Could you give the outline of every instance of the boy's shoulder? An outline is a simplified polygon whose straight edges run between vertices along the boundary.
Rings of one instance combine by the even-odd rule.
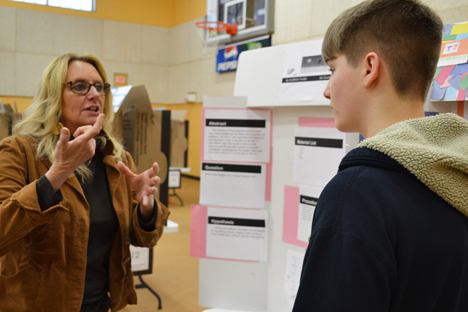
[[[421,187],[421,182],[405,168],[387,155],[377,151],[365,148],[356,148],[348,153],[343,159],[340,165],[338,174],[324,187],[317,204],[316,216],[314,223],[318,222],[320,227],[341,227],[345,226],[356,227],[364,220],[376,218],[381,214],[387,214],[396,205],[401,205],[401,200],[414,189]]]

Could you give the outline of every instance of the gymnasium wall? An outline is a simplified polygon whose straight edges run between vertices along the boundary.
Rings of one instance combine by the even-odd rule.
[[[154,107],[165,107],[169,109],[184,109],[188,111],[187,118],[190,122],[189,145],[189,166],[192,170],[190,175],[200,177],[199,154],[201,103],[204,95],[217,96],[233,95],[236,72],[217,74],[215,70],[215,55],[208,53],[203,47],[194,23],[203,19],[206,11],[206,0],[97,0],[97,12],[85,12],[0,0],[0,100],[4,103],[16,102],[20,113],[28,107],[37,88],[38,81],[44,68],[59,54],[69,51],[94,53],[103,60],[109,79],[116,73],[127,73],[129,84],[136,85],[145,84]],[[342,10],[361,2],[361,0],[295,0],[292,6],[290,0],[275,0],[275,32],[273,36],[273,45],[322,38],[328,25]],[[445,24],[468,21],[468,3],[464,0],[428,0],[424,1],[439,13]],[[185,95],[189,92],[197,92],[196,103],[185,103]]]

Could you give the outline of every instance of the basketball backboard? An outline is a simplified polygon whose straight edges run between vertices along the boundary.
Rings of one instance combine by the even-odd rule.
[[[238,30],[236,35],[232,36],[228,35],[223,32],[219,32],[216,37],[208,38],[205,40],[212,40],[221,43],[227,43],[234,42],[260,36],[274,33],[274,0],[207,0],[207,14],[204,20],[213,22],[220,21],[232,25],[237,24]]]

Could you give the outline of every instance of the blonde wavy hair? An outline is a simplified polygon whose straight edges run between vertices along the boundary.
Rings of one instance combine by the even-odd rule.
[[[40,81],[38,91],[31,105],[25,110],[22,121],[16,124],[13,129],[13,134],[27,135],[35,139],[37,146],[37,157],[47,157],[52,164],[54,161],[54,151],[59,138],[57,129],[62,115],[62,95],[67,74],[69,64],[74,61],[80,61],[88,63],[94,66],[100,75],[104,82],[108,81],[102,62],[96,55],[90,54],[79,55],[72,52],[59,55],[44,71]],[[114,144],[113,157],[117,162],[122,160],[123,147],[112,134],[112,123],[114,116],[112,102],[112,94],[105,97],[103,113],[105,114],[102,129],[106,134],[95,137],[98,146],[102,149],[108,140]],[[92,177],[92,173],[84,163],[75,171],[88,180]]]

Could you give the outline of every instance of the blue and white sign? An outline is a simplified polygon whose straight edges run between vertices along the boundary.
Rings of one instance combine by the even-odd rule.
[[[252,39],[232,44],[222,45],[218,47],[216,70],[219,73],[233,71],[237,70],[238,60],[239,55],[243,51],[257,49],[265,47],[271,46],[271,36],[263,36],[261,37]]]

